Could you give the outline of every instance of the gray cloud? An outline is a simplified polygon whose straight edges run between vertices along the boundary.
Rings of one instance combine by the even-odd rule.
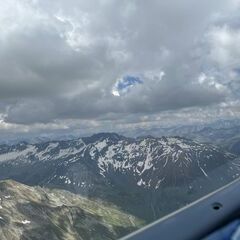
[[[102,0],[96,1],[63,1],[11,0],[0,4],[0,25],[2,29],[0,33],[0,110],[5,123],[31,125],[39,123],[50,124],[55,122],[76,119],[80,121],[86,119],[98,120],[105,119],[117,120],[120,116],[127,121],[127,115],[133,115],[138,122],[140,117],[149,114],[164,114],[163,111],[178,111],[185,108],[210,108],[214,105],[220,107],[222,102],[230,102],[237,98],[236,84],[229,84],[233,81],[237,82],[239,78],[233,74],[232,68],[239,67],[239,45],[238,41],[240,28],[236,23],[238,2],[234,0],[228,1],[195,1],[185,0],[180,2],[176,1],[117,1]],[[117,97],[112,95],[112,89],[117,80],[129,74],[140,77],[144,83],[133,87],[125,95]],[[203,81],[198,79],[203,72],[206,76]],[[161,71],[166,74],[162,79],[158,79]],[[229,63],[234,63],[234,67],[229,67]]]

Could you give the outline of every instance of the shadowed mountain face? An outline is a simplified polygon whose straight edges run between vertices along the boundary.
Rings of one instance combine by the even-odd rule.
[[[135,138],[128,138],[112,133],[104,133],[76,140],[62,141],[54,141],[36,144],[23,143],[12,146],[4,145],[0,146],[0,179],[11,178],[30,185],[39,185],[64,189],[94,199],[99,199],[116,204],[124,210],[149,221],[153,220],[182,206],[231,181],[239,176],[238,161],[234,155],[224,151],[219,147],[213,145],[200,143],[180,137],[167,137],[157,138],[151,137]]]
[[[113,206],[107,206],[100,202],[89,200],[62,190],[50,190],[45,188],[35,187],[30,187],[10,180],[0,182],[0,196],[1,200],[0,207],[0,230],[1,240],[18,239],[32,239],[44,240],[49,239],[54,240],[69,239],[67,240],[88,239],[115,239],[126,234],[131,231],[138,228],[143,225],[143,222],[128,214],[123,213]]]

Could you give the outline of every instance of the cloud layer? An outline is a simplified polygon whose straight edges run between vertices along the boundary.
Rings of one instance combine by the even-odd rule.
[[[233,117],[238,115],[239,107],[240,42],[239,1],[235,0],[192,1],[188,0],[178,1],[145,1],[141,0],[123,1],[102,0],[94,1],[73,0],[67,1],[10,0],[0,3],[0,119],[1,117],[0,129],[9,126],[21,126],[30,129],[37,125],[51,127],[53,123],[61,126],[65,124],[69,125],[71,121],[91,121],[101,123],[109,120],[117,122],[120,116],[127,125],[129,115],[136,123],[146,116],[163,116],[165,111],[171,111],[172,115],[187,108],[193,113],[204,107],[203,119],[212,114],[217,118],[217,113],[211,113],[213,107],[220,109],[227,106],[232,109]],[[139,80],[138,84],[127,84],[123,82],[129,76]]]

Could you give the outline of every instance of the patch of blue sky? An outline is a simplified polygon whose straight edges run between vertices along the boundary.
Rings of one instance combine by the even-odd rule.
[[[118,90],[122,90],[135,85],[138,84],[142,84],[143,82],[139,77],[127,75],[128,76],[124,76],[117,84],[117,86]]]
[[[137,76],[127,75],[119,79],[118,79],[114,86],[112,90],[112,94],[115,96],[120,96],[125,94],[129,92],[130,90],[130,89],[139,84],[143,84],[143,80],[142,80]]]

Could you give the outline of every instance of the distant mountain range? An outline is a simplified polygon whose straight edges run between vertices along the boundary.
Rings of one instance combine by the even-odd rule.
[[[147,128],[148,127],[140,128],[136,128],[124,130],[119,131],[118,134],[130,137],[149,136],[159,137],[166,136],[175,136],[186,137],[192,139],[199,139],[200,141],[217,140],[221,134],[218,134],[219,130],[222,134],[222,137],[228,137],[232,137],[240,134],[240,119],[235,119],[231,120],[220,120],[208,123],[182,124],[167,126],[163,126],[160,124],[158,126]],[[68,131],[51,132],[37,133],[21,133],[1,134],[0,144],[14,145],[20,142],[36,143],[40,143],[50,141],[71,140],[78,139],[80,135],[81,137],[86,136],[86,132],[84,135],[81,134],[81,129],[77,130],[72,130],[68,129]]]
[[[130,215],[120,211],[114,206],[103,204],[102,202],[89,200],[62,190],[50,190],[45,188],[35,187],[30,187],[10,180],[0,182],[0,235],[1,240],[21,240],[25,239],[49,240],[70,240],[109,239],[116,239],[142,226],[143,222]]]
[[[138,136],[145,136],[150,135],[155,137],[168,136],[177,136],[186,137],[191,139],[193,138],[198,139],[202,141],[214,140],[218,140],[219,137],[232,137],[240,134],[240,119],[235,119],[233,120],[220,120],[210,123],[204,123],[192,124],[180,125],[165,127],[157,126],[159,127],[140,129],[136,129],[133,131],[130,130],[128,133],[129,135]]]
[[[168,127],[164,128],[162,127],[158,127],[147,129],[141,130],[139,129],[134,132],[135,135],[151,135],[156,137],[165,136],[176,136],[185,137],[190,139],[221,146],[225,148],[226,150],[235,154],[240,155],[240,119],[235,119],[233,120],[220,120],[212,123],[208,123],[188,125],[181,125]]]
[[[121,209],[147,221],[151,221],[172,211],[239,177],[239,161],[237,156],[224,150],[220,147],[210,144],[206,144],[180,137],[150,137],[129,138],[113,133],[102,133],[87,137],[63,141],[52,141],[34,144],[24,143],[9,145],[4,144],[0,146],[0,180],[9,178],[30,185],[40,185],[45,187],[65,189],[77,194],[117,205]]]

